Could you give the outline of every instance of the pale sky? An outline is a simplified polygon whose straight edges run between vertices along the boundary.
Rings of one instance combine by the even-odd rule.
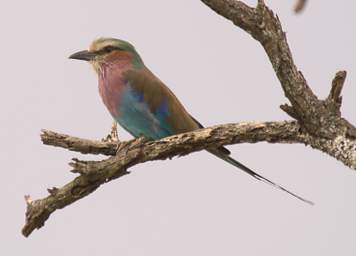
[[[0,2],[1,56],[1,93],[0,110],[2,121],[0,137],[2,170],[0,234],[0,255],[80,255],[173,256],[192,255],[217,256],[255,255],[294,256],[320,255],[327,256],[354,256],[356,249],[354,236],[356,228],[356,173],[341,163],[323,153],[301,145],[246,144],[230,146],[233,156],[262,175],[315,202],[315,206],[311,207],[272,187],[257,181],[207,153],[201,152],[177,159],[145,163],[131,169],[131,174],[105,185],[86,198],[54,213],[43,228],[35,231],[27,240],[21,234],[26,206],[22,196],[29,194],[35,199],[47,196],[46,189],[53,186],[61,186],[75,178],[67,164],[73,156],[82,159],[99,159],[93,156],[85,156],[57,148],[42,145],[39,135],[42,128],[87,138],[100,139],[109,131],[112,120],[98,95],[96,75],[88,64],[67,59],[70,54],[86,48],[95,37],[108,36],[127,40],[134,44],[147,66],[171,88],[194,117],[206,126],[216,124],[245,121],[267,121],[290,119],[278,106],[287,102],[263,48],[246,33],[215,13],[197,0],[162,0],[46,1],[42,0],[24,1],[15,0]],[[295,1],[265,0],[280,17],[297,66],[302,70],[312,89],[322,98],[328,95],[333,75],[339,70],[347,69],[348,75],[343,93],[342,113],[351,123],[356,124],[356,107],[355,14],[356,2],[348,0],[331,1],[311,0],[302,15],[295,15],[292,11]],[[130,139],[129,135],[119,129],[120,139]],[[257,1],[244,1],[252,5]]]

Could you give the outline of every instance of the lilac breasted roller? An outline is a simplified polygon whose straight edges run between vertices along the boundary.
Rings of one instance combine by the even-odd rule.
[[[201,124],[189,114],[182,104],[168,87],[147,68],[134,46],[123,40],[112,38],[99,38],[90,45],[89,49],[72,54],[69,58],[73,59],[84,60],[90,62],[94,68],[98,76],[100,96],[113,118],[127,131],[135,137],[143,136],[149,139],[157,140],[172,135],[191,131],[203,128]],[[223,160],[242,170],[253,177],[267,183],[284,191],[305,202],[312,204],[313,203],[289,191],[277,184],[263,177],[249,168],[232,158],[229,151],[223,147],[216,147],[218,148],[206,150]]]

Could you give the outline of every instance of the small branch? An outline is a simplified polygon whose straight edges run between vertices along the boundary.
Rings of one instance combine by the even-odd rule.
[[[114,155],[116,151],[116,147],[117,143],[111,142],[96,141],[78,138],[63,134],[57,133],[47,130],[42,130],[41,139],[44,144],[53,146],[57,147],[61,147],[70,150],[80,152],[84,154],[95,154]]]
[[[297,0],[297,1],[294,8],[295,13],[301,13],[305,8],[307,1],[308,0]]]
[[[330,103],[334,104],[339,112],[342,102],[341,92],[345,82],[347,73],[346,71],[340,71],[338,72],[337,72],[332,82],[332,87],[329,95],[327,99]]]
[[[287,104],[284,104],[279,107],[291,117],[295,119],[298,119],[298,116],[296,112],[295,112],[293,107]]]

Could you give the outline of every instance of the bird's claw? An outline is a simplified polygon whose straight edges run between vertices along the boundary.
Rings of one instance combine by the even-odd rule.
[[[135,141],[135,144],[138,144],[147,142],[152,140],[152,139],[142,136],[138,137]]]
[[[110,133],[104,138],[100,140],[103,142],[113,142],[115,143],[120,142],[118,135],[117,129],[117,125],[116,121],[113,121],[113,122]]]

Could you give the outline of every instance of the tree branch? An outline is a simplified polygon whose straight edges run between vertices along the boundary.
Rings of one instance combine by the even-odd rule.
[[[47,191],[51,194],[45,198],[33,201],[30,196],[26,196],[27,207],[26,216],[26,223],[21,232],[28,237],[34,229],[42,227],[52,213],[88,195],[97,189],[100,185],[129,173],[127,169],[137,164],[155,160],[160,160],[188,154],[200,150],[238,143],[254,143],[264,141],[272,143],[302,143],[324,152],[337,159],[352,169],[356,169],[356,128],[342,117],[340,112],[341,100],[341,93],[346,76],[346,71],[339,71],[333,80],[330,93],[327,99],[319,100],[308,85],[304,77],[295,65],[284,33],[279,19],[268,9],[263,0],[259,0],[256,8],[250,7],[240,1],[234,0],[200,0],[216,12],[230,20],[236,25],[246,31],[263,46],[279,80],[283,90],[291,105],[283,104],[281,108],[298,121],[264,122],[256,122],[220,125],[162,139],[158,141],[147,141],[140,139],[117,143],[87,140],[44,130],[41,136],[44,144],[60,147],[87,154],[103,154],[111,157],[101,161],[82,161],[75,158],[70,164],[73,173],[80,174],[74,180],[60,188],[52,188]]]
[[[26,218],[26,223],[22,230],[23,235],[29,236],[34,229],[42,227],[47,219],[55,210],[60,209],[88,195],[97,189],[101,185],[109,181],[120,177],[128,173],[127,168],[137,164],[152,160],[166,159],[176,156],[188,154],[192,152],[201,150],[205,148],[228,144],[250,142],[252,143],[261,141],[291,143],[298,142],[299,134],[298,132],[299,128],[297,122],[276,122],[272,123],[250,123],[232,124],[217,126],[189,133],[176,135],[159,140],[147,142],[142,139],[138,139],[125,142],[114,143],[88,140],[57,133],[51,131],[43,130],[41,137],[44,144],[60,147],[86,154],[90,153],[94,154],[115,155],[103,161],[82,161],[75,159],[70,164],[73,173],[81,174],[71,182],[60,188],[52,188],[47,191],[51,194],[43,199],[33,201],[29,196],[26,196],[27,207]],[[118,147],[119,149],[117,155],[115,154]]]
[[[79,152],[83,154],[99,154],[111,156],[109,155],[115,155],[117,148],[117,143],[89,140],[58,133],[52,131],[46,130],[42,130],[41,139],[44,144],[67,149],[73,151]]]
[[[251,36],[261,43],[266,52],[285,93],[291,104],[289,108],[281,107],[290,115],[298,120],[302,127],[311,135],[331,139],[340,136],[349,136],[355,139],[355,127],[344,120],[338,112],[330,111],[331,107],[329,101],[319,100],[309,86],[302,73],[299,71],[294,63],[290,49],[288,45],[286,35],[282,28],[280,21],[266,5],[263,0],[259,0],[256,8],[249,7],[241,1],[231,0],[200,0],[219,14],[230,20],[237,26],[248,32]]]
[[[52,188],[48,190],[50,195],[43,199],[33,201],[28,195],[26,199],[27,203],[26,223],[21,232],[28,237],[34,229],[42,227],[47,219],[53,212],[66,206],[94,192],[100,185],[129,173],[127,169],[135,165],[149,161],[165,159],[184,155],[207,148],[239,143],[254,143],[263,141],[273,143],[302,143],[323,151],[340,160],[349,166],[355,165],[356,157],[349,154],[349,147],[356,147],[354,142],[341,140],[329,141],[324,139],[314,138],[300,131],[300,125],[295,121],[282,121],[280,122],[256,122],[220,125],[191,132],[168,137],[157,141],[147,141],[140,139],[117,143],[105,142],[83,139],[53,132],[44,130],[41,137],[44,144],[60,147],[86,154],[90,153],[95,154],[114,155],[105,160],[99,161],[82,161],[75,158],[70,164],[73,173],[80,174],[74,180],[60,188]],[[114,154],[119,147],[117,155]]]

